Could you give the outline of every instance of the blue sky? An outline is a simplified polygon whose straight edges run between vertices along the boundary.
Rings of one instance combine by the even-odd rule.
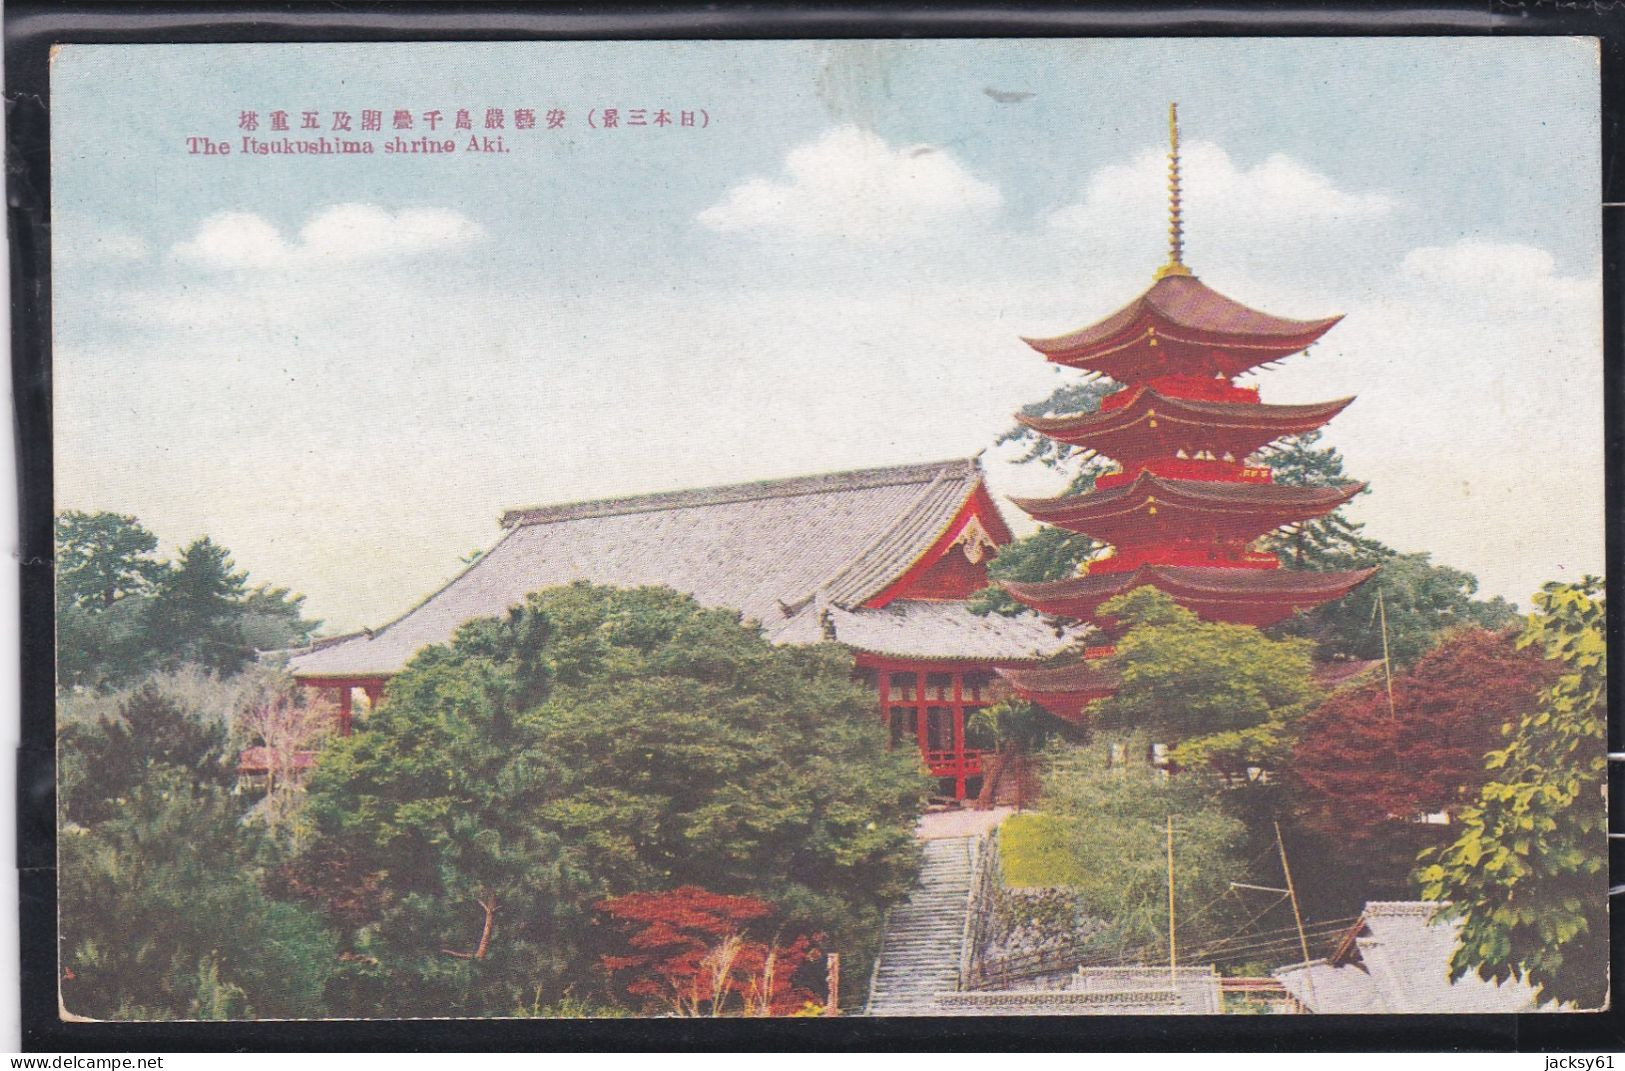
[[[1590,40],[1525,39],[522,43],[470,45],[67,46],[54,59],[58,506],[135,512],[171,545],[209,532],[259,578],[296,587],[335,628],[378,623],[405,608],[498,535],[494,517],[509,506],[975,453],[1059,378],[1016,337],[1073,329],[1135,296],[1162,258],[1166,103],[1179,100],[1187,152],[1187,260],[1210,286],[1285,315],[1349,314],[1321,346],[1258,381],[1275,401],[1361,396],[1327,433],[1375,490],[1356,507],[1374,535],[1479,573],[1488,590],[1522,601],[1540,581],[1603,567],[1597,59]],[[564,130],[507,131],[507,155],[273,157],[188,155],[188,135],[237,141],[240,110],[408,110],[564,109]],[[588,130],[587,112],[605,107],[708,111],[709,128]],[[1038,491],[1049,477],[1010,467],[997,452],[988,461],[999,490]],[[1034,94],[1000,104],[986,89]]]

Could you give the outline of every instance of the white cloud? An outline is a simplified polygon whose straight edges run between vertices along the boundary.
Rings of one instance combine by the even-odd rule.
[[[275,227],[258,214],[243,212],[225,212],[207,218],[193,238],[174,247],[174,254],[183,259],[218,268],[268,267],[285,259],[290,253],[289,247]]]
[[[177,244],[172,251],[180,259],[215,269],[269,268],[285,266],[341,264],[382,260],[463,247],[480,240],[485,234],[479,224],[458,211],[440,208],[406,208],[393,212],[368,204],[348,203],[328,206],[314,215],[290,242],[274,224],[252,212],[223,212],[207,218],[192,239]]]
[[[1252,250],[1256,256],[1279,256],[1282,244],[1323,238],[1329,230],[1384,219],[1394,211],[1395,201],[1384,192],[1350,192],[1337,188],[1330,178],[1283,154],[1272,155],[1252,167],[1239,166],[1220,145],[1196,141],[1181,149],[1182,193],[1188,263],[1202,264],[1204,252],[1219,251],[1233,257]],[[1080,200],[1054,211],[1048,219],[1052,226],[1086,236],[1091,252],[1138,261],[1165,249],[1165,221],[1167,217],[1167,154],[1148,151],[1129,163],[1104,166],[1089,176]]]
[[[787,153],[783,178],[752,178],[729,190],[721,201],[698,214],[699,223],[716,230],[798,238],[839,238],[870,244],[925,234],[946,225],[987,218],[1003,203],[998,188],[971,175],[950,155],[930,145],[891,147],[880,136],[853,126],[839,126]]]
[[[1419,247],[1406,255],[1399,268],[1402,279],[1459,308],[1464,302],[1483,307],[1478,311],[1496,318],[1533,313],[1543,319],[1560,321],[1570,329],[1587,324],[1562,314],[1582,311],[1579,305],[1596,302],[1597,279],[1557,274],[1555,258],[1543,249],[1519,243],[1503,243],[1480,239],[1466,239],[1447,246]]]

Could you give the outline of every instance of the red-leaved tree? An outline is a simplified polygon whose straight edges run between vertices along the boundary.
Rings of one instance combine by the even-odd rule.
[[[594,906],[617,925],[624,948],[601,959],[626,995],[644,1003],[646,1010],[683,1016],[784,1015],[795,1013],[815,999],[810,991],[796,983],[795,974],[808,964],[822,958],[816,937],[799,936],[788,942],[752,935],[771,919],[774,905],[753,897],[718,894],[694,885],[667,891],[635,893],[603,901]]]
[[[1468,627],[1448,637],[1407,671],[1394,677],[1392,707],[1382,676],[1334,695],[1304,720],[1291,762],[1303,822],[1316,831],[1345,840],[1366,841],[1397,822],[1408,822],[1423,814],[1451,811],[1485,781],[1484,754],[1502,744],[1502,727],[1528,712],[1559,669],[1533,649],[1517,650],[1510,635]]]

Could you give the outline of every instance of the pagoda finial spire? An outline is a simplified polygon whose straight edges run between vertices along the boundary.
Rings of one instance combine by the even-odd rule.
[[[1188,276],[1193,275],[1183,262],[1183,236],[1181,206],[1181,181],[1177,103],[1169,103],[1169,125],[1170,151],[1168,156],[1169,222],[1169,261],[1156,271],[1157,280],[1171,275]]]

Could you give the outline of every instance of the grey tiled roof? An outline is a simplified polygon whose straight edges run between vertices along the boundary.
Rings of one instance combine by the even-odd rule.
[[[1034,662],[1052,655],[1076,639],[1072,631],[1060,631],[1033,613],[1008,618],[997,614],[976,615],[959,602],[896,600],[881,608],[809,607],[771,634],[777,643],[811,643],[830,638],[826,628],[833,631],[835,640],[862,652],[905,658],[1003,662]]]
[[[422,647],[448,641],[459,625],[477,617],[501,614],[535,590],[579,580],[625,587],[664,585],[689,593],[704,605],[738,610],[780,642],[816,642],[827,637],[819,616],[826,613],[843,643],[901,655],[1024,660],[1063,645],[1037,618],[976,618],[960,604],[918,604],[879,611],[856,609],[899,577],[938,539],[983,479],[978,461],[969,459],[867,470],[513,511],[503,516],[504,538],[463,573],[402,617],[372,633],[353,636],[294,656],[288,668],[298,675],[337,677],[394,674]]]
[[[1358,959],[1333,963],[1324,959],[1290,965],[1274,972],[1285,988],[1312,1011],[1319,1013],[1510,1013],[1535,1010],[1536,996],[1532,988],[1519,980],[1497,985],[1470,974],[1452,982],[1449,962],[1459,941],[1460,921],[1436,919],[1441,903],[1423,901],[1367,902],[1355,943]]]

